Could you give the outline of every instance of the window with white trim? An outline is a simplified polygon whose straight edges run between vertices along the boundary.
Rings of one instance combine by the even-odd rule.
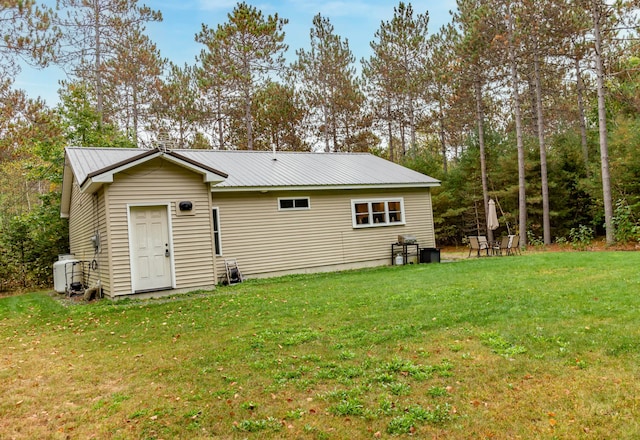
[[[213,230],[213,234],[215,250],[215,256],[222,256],[221,241],[220,235],[219,214],[219,208],[215,207],[212,210]]]
[[[394,198],[390,199],[371,199],[351,200],[353,228],[375,227],[384,226],[401,225],[405,223],[404,218],[404,207],[402,198]]]
[[[310,209],[310,201],[309,197],[300,197],[298,198],[278,198],[278,210],[306,210]]]

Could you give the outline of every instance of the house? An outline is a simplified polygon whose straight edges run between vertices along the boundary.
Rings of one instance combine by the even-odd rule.
[[[435,247],[430,188],[440,185],[437,180],[370,154],[345,154],[200,150],[175,150],[171,151],[106,148],[66,148],[61,207],[61,216],[69,219],[70,252],[85,264],[85,276],[93,287],[99,283],[105,295],[113,298],[131,295],[156,295],[212,288],[226,277],[225,259],[236,259],[244,278],[368,267],[391,263],[391,246],[401,234],[414,234],[421,247]]]

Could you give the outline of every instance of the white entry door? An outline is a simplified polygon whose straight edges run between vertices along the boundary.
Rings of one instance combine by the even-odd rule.
[[[167,206],[140,206],[138,207],[130,207],[130,238],[131,244],[132,282],[134,291],[139,292],[168,289],[172,288],[171,261],[171,254],[167,213]]]

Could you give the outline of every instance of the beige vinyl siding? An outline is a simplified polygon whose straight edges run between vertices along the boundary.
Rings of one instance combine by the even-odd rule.
[[[109,206],[109,197],[108,186],[105,186],[101,191],[103,202],[100,206],[101,211],[100,212],[101,239],[102,247],[99,260],[99,276],[100,274],[104,295],[113,296],[112,292],[113,276],[113,265],[110,263],[113,261],[111,233],[111,224],[108,220],[107,215],[107,206]],[[102,231],[104,228],[104,234]]]
[[[75,180],[72,187],[69,221],[70,251],[77,259],[83,260],[93,256],[93,250],[90,245],[90,238],[93,232],[92,225],[93,197],[89,194],[82,193],[79,188]]]
[[[95,194],[82,193],[75,181],[72,187],[69,221],[70,251],[78,260],[84,261],[84,281],[90,286],[95,286],[99,279],[102,286],[108,285],[108,261],[104,256],[105,248],[106,226],[103,195],[101,191]],[[101,239],[102,251],[96,254],[90,238],[99,232]],[[96,269],[91,269],[92,261],[96,261]]]
[[[303,272],[338,266],[353,267],[380,264],[389,264],[391,260],[391,246],[400,234],[412,234],[416,236],[421,247],[435,247],[430,193],[428,189],[410,190],[358,191],[327,191],[254,193],[212,193],[213,205],[219,207],[220,229],[223,254],[218,260],[218,274],[224,276],[224,258],[236,258],[244,276],[283,272]],[[403,198],[406,224],[358,229],[353,227],[351,201],[357,199],[382,199],[386,198]],[[278,198],[310,197],[310,210],[278,211]]]
[[[90,286],[94,286],[98,281],[102,287],[104,292],[110,292],[111,284],[110,276],[108,230],[106,218],[105,199],[105,193],[102,188],[97,194],[97,216],[95,228],[99,233],[100,239],[100,246],[98,254],[95,257],[97,264],[97,268],[90,271]]]
[[[113,278],[113,296],[132,294],[130,261],[127,218],[127,205],[170,206],[170,217],[169,224],[173,240],[173,255],[175,271],[176,289],[196,288],[212,286],[215,282],[210,205],[210,194],[208,185],[204,183],[201,175],[191,172],[169,162],[158,158],[122,173],[115,175],[114,182],[108,186],[108,209],[110,225],[109,239],[111,246],[111,259]],[[184,200],[192,201],[195,215],[176,215],[176,202]]]

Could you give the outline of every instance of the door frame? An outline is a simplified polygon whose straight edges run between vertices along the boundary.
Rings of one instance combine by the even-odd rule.
[[[133,228],[133,223],[131,217],[131,208],[158,207],[165,207],[167,216],[167,228],[170,256],[170,268],[171,288],[176,289],[175,264],[174,255],[175,257],[173,238],[173,231],[171,213],[171,202],[161,203],[147,202],[149,203],[127,203],[127,210],[128,245],[129,249],[129,261],[131,273],[130,281],[132,293],[136,293],[137,289],[136,288],[135,281],[137,278],[137,267],[134,263],[134,244],[131,239],[134,235]]]

